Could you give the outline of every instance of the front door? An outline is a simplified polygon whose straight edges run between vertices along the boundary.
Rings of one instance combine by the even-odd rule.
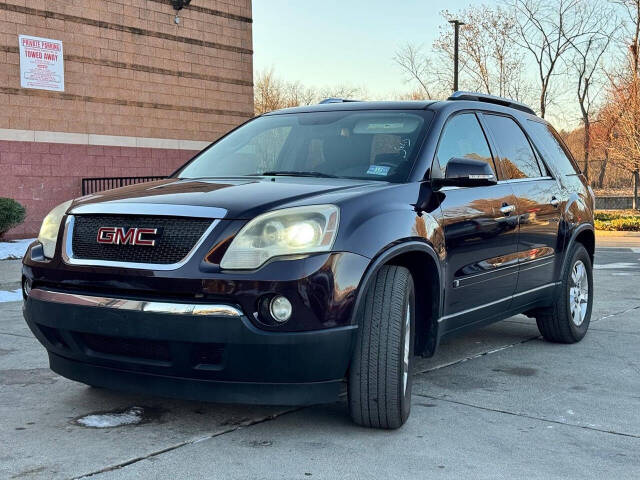
[[[516,256],[518,229],[515,198],[511,185],[507,183],[490,186],[464,188],[458,187],[446,187],[442,189],[441,220],[444,230],[447,255],[445,265],[446,284],[443,323],[443,333],[497,316],[510,307],[517,280],[517,260]],[[485,161],[496,171],[494,160],[484,132],[475,113],[460,113],[449,119],[442,133],[437,152],[437,161],[441,171],[445,171],[448,160],[452,158],[466,158]]]

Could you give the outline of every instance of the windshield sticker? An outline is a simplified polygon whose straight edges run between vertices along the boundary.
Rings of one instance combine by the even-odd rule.
[[[388,173],[391,167],[390,166],[372,165],[371,165],[367,171],[366,173],[372,175],[379,175],[384,176],[388,175]]]

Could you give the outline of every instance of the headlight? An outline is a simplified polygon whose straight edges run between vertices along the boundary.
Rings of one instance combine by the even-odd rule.
[[[272,258],[277,256],[305,254],[329,251],[332,247],[337,233],[339,217],[339,208],[333,205],[316,205],[278,210],[261,215],[249,222],[236,236],[222,259],[220,264],[222,269],[256,269]]]
[[[68,201],[57,206],[44,218],[38,237],[38,241],[42,244],[44,256],[48,258],[53,258],[55,254],[56,244],[60,225],[64,216],[72,201]]]

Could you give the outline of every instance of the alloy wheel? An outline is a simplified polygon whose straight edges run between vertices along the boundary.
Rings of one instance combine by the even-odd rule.
[[[582,261],[578,260],[573,266],[571,273],[571,277],[569,289],[569,303],[572,321],[578,327],[582,325],[586,317],[589,298],[589,285],[586,267]]]
[[[410,304],[407,304],[406,309],[404,335],[404,347],[403,370],[403,393],[406,394],[407,384],[408,386],[409,366],[410,348],[411,330],[410,332],[411,324],[411,315]]]

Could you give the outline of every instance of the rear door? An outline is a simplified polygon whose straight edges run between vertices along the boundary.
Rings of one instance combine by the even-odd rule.
[[[442,195],[441,210],[447,255],[445,266],[446,283],[443,324],[444,332],[449,331],[499,315],[510,306],[517,279],[517,262],[515,258],[517,243],[517,218],[515,214],[515,199],[510,182],[496,185],[464,188],[460,187],[444,187],[439,191]],[[450,158],[468,158],[487,162],[497,174],[494,159],[485,134],[474,112],[457,113],[448,119],[440,138],[435,160],[443,173]]]
[[[557,276],[556,271],[560,264],[558,253],[562,251],[562,245],[558,245],[560,238],[559,234],[561,194],[560,186],[547,170],[524,131],[514,118],[504,115],[483,113],[482,120],[492,137],[497,153],[499,165],[503,178],[500,183],[510,185],[515,195],[517,209],[515,213],[519,222],[519,233],[517,249],[519,272],[513,306],[521,306],[548,295]]]

